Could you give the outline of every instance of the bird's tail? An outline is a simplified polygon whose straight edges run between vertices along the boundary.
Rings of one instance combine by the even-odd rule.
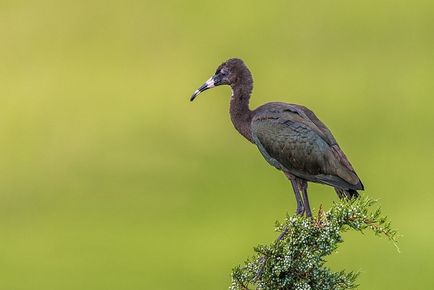
[[[340,199],[346,198],[351,199],[359,197],[359,193],[356,191],[358,190],[350,189],[345,190],[340,188],[335,187],[335,190]]]

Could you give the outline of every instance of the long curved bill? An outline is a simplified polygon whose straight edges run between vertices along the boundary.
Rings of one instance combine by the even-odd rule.
[[[208,89],[215,87],[215,85],[213,77],[212,77],[206,81],[203,85],[196,90],[192,96],[191,95],[190,101],[193,101],[196,97],[198,95],[202,92]]]

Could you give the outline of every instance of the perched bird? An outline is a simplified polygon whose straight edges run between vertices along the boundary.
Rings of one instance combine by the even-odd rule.
[[[295,195],[297,205],[296,213],[300,215],[312,216],[307,193],[307,183],[312,182],[325,184],[333,187],[340,198],[353,198],[358,196],[357,190],[364,190],[363,185],[349,161],[337,143],[331,132],[317,117],[313,112],[304,106],[279,102],[272,102],[264,104],[253,111],[249,109],[249,101],[253,86],[252,74],[241,59],[232,58],[220,65],[213,76],[194,92],[190,100],[192,101],[203,91],[221,85],[229,85],[232,89],[232,96],[230,102],[230,115],[233,125],[239,133],[252,143],[256,145],[263,156],[269,164],[282,171],[291,182]]]

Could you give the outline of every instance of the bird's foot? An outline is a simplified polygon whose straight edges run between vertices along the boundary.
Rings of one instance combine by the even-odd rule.
[[[302,215],[300,216],[304,215],[305,211],[305,210],[303,205],[297,205],[296,214],[298,215]]]

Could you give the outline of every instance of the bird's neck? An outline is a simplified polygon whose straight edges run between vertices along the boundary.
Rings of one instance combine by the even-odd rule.
[[[251,75],[249,74],[247,78],[242,82],[236,84],[232,86],[233,93],[231,98],[230,107],[230,114],[232,122],[237,131],[252,143],[251,126],[252,112],[249,108],[249,102],[251,93],[253,86]]]

